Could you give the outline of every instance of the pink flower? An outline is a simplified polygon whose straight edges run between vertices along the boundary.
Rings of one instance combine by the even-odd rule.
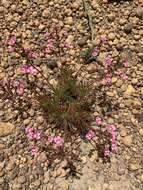
[[[100,39],[102,44],[107,44],[108,39],[107,38],[106,36],[102,36],[101,39]]]
[[[92,51],[91,55],[94,57],[95,57],[99,54],[99,50],[100,49],[96,48]]]
[[[29,69],[30,74],[35,75],[39,74],[38,73],[37,69],[36,69],[32,66],[30,66]]]
[[[117,143],[115,142],[113,142],[111,147],[112,151],[112,152],[116,152],[117,150]]]
[[[128,80],[128,76],[124,73],[123,73],[120,75],[122,79],[127,80]]]
[[[116,130],[116,126],[112,124],[108,124],[107,126],[106,124],[106,128],[109,133],[115,132]]]
[[[102,124],[102,119],[99,117],[97,117],[96,120],[96,125],[99,126]]]
[[[89,130],[87,134],[85,136],[86,139],[89,140],[90,140],[95,137],[95,135],[94,131],[90,130]]]
[[[24,74],[29,74],[29,73],[33,75],[37,75],[38,74],[38,70],[36,69],[32,66],[26,65],[22,65],[20,68],[20,72]]]
[[[25,129],[26,133],[34,132],[32,131],[34,130],[30,127],[28,127]]]
[[[126,62],[123,62],[124,67],[129,67],[130,66],[128,61],[124,61]]]
[[[9,43],[7,44],[12,46],[16,44],[16,37],[14,36],[15,37],[11,37],[8,42]]]
[[[51,144],[54,140],[54,136],[49,136],[48,139],[48,140]]]
[[[105,148],[104,151],[104,155],[105,157],[109,157],[111,152],[110,152],[109,148]]]
[[[8,50],[9,53],[13,53],[15,50],[15,48],[13,47],[9,47]]]
[[[34,132],[29,132],[27,135],[27,137],[31,140],[35,139],[34,138]]]
[[[108,68],[108,65],[109,67],[112,63],[112,59],[110,57],[106,57],[103,62],[103,66],[106,68]]]
[[[56,146],[56,147],[60,147],[63,146],[63,139],[59,136],[55,136],[53,140],[53,141]]]
[[[34,52],[30,50],[28,53],[28,58],[31,59],[36,59],[37,58],[37,54]]]
[[[64,48],[68,48],[66,49],[71,48],[73,47],[69,44],[67,43],[66,43],[64,43]]]
[[[16,88],[16,91],[18,95],[23,95],[24,91],[24,85],[20,80]]]
[[[19,70],[20,70],[21,73],[24,74],[30,73],[29,65],[25,65],[27,64],[20,66]]]
[[[50,35],[50,33],[49,32],[45,32],[44,36],[47,37],[51,36]]]
[[[38,148],[34,146],[33,146],[31,150],[31,155],[33,156],[37,156],[38,154]]]
[[[41,133],[37,132],[33,134],[33,138],[37,140],[41,139]]]
[[[111,74],[106,74],[105,76],[105,80],[106,84],[111,84],[112,82],[112,78]]]

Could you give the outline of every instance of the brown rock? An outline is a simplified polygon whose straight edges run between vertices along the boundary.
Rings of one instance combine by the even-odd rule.
[[[125,95],[130,95],[134,94],[136,90],[134,88],[132,85],[128,85],[128,86],[125,92]]]
[[[123,144],[129,147],[131,146],[133,142],[132,137],[128,135],[129,136],[125,136],[122,140]]]
[[[2,136],[6,136],[12,133],[15,128],[15,126],[13,124],[4,122],[0,122],[0,138]]]

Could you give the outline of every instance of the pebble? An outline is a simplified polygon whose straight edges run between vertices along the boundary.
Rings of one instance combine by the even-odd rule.
[[[44,175],[44,183],[48,183],[50,178],[49,174],[49,170],[48,172],[45,172]]]
[[[138,7],[137,9],[136,7],[135,13],[138,18],[143,18],[143,7]]]
[[[18,182],[21,184],[25,183],[27,180],[25,176],[19,176],[18,178]]]
[[[66,24],[71,25],[73,24],[73,18],[71,17],[66,17],[65,22]]]
[[[140,167],[140,164],[135,161],[136,162],[132,161],[129,163],[129,170],[134,171],[140,169],[141,165]]]
[[[5,149],[6,145],[5,147],[5,144],[0,143],[0,150]]]
[[[129,34],[133,31],[132,30],[133,27],[131,23],[127,24],[124,26],[124,29],[125,33]]]
[[[132,85],[128,85],[126,90],[125,93],[127,95],[131,95],[135,93],[136,91]]]
[[[43,117],[41,116],[37,116],[36,121],[38,124],[42,124],[44,121]]]
[[[132,137],[129,135],[127,136],[125,136],[122,140],[123,144],[129,147],[132,145],[133,141]]]
[[[69,189],[69,185],[67,181],[63,180],[59,185],[62,189],[63,190],[68,190]]]
[[[142,127],[139,131],[139,133],[142,137],[143,135],[143,129]]]
[[[0,137],[10,135],[8,134],[12,134],[15,128],[15,126],[13,124],[4,122],[0,122]]]
[[[25,119],[23,123],[25,126],[29,125],[30,123],[30,119],[28,118],[29,119]]]
[[[114,40],[116,36],[115,33],[109,33],[108,37],[110,41],[111,39],[113,41]]]
[[[45,9],[42,13],[42,17],[44,18],[48,18],[49,16],[49,9]]]

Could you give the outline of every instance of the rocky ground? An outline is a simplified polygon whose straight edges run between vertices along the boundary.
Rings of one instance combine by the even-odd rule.
[[[61,168],[66,164],[63,160],[61,164],[57,159],[55,168],[48,168],[48,164],[44,151],[35,159],[30,156],[25,135],[21,126],[26,125],[33,126],[39,129],[44,125],[44,120],[38,110],[30,109],[23,113],[23,121],[16,119],[17,111],[13,112],[9,101],[4,102],[0,97],[0,190],[58,190],[143,190],[143,4],[142,0],[124,1],[118,2],[108,2],[108,0],[88,1],[90,8],[90,14],[93,20],[94,34],[93,45],[98,45],[101,36],[106,35],[109,41],[102,49],[98,58],[100,62],[107,52],[111,55],[116,63],[120,56],[127,56],[130,64],[126,71],[129,79],[125,81],[118,77],[112,79],[113,84],[110,88],[107,94],[114,101],[118,102],[119,107],[117,111],[113,110],[112,114],[106,116],[105,119],[110,123],[116,123],[118,128],[118,153],[112,156],[111,163],[103,164],[96,153],[89,158],[85,155],[88,148],[88,144],[83,144],[82,164],[78,166],[82,169],[82,174],[79,179],[70,177],[66,178],[68,171]],[[34,48],[38,53],[43,33],[46,32],[53,23],[60,26],[63,30],[68,29],[69,35],[66,40],[72,44],[74,48],[69,51],[65,61],[72,64],[76,62],[81,48],[87,47],[91,47],[90,31],[88,23],[88,19],[85,14],[82,0],[75,1],[73,0],[54,0],[50,1],[44,0],[26,0],[20,1],[2,0],[0,3],[0,41],[1,45],[0,50],[1,54],[0,73],[0,79],[7,77],[13,77],[16,75],[13,64],[10,57],[5,53],[5,48],[3,41],[9,40],[10,35],[15,35],[18,39],[22,41],[23,47],[29,47]],[[54,71],[48,70],[46,66],[38,61],[36,63],[45,73],[49,72],[54,76]],[[96,68],[93,62],[87,66],[90,74]],[[20,60],[19,55],[15,55],[18,62]],[[44,56],[41,53],[40,57]]]

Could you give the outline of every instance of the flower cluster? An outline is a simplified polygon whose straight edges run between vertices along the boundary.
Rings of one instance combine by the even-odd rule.
[[[31,155],[33,156],[37,156],[38,154],[38,148],[34,146],[32,146],[31,151]]]
[[[112,63],[112,59],[111,58],[107,56],[104,60],[103,62],[103,66],[107,69]]]
[[[10,38],[8,42],[8,45],[13,46],[16,44],[16,37],[14,36]]]
[[[21,96],[22,94],[23,96],[24,90],[24,84],[22,80],[17,80],[19,81],[14,81],[13,85],[16,89],[16,93]]]
[[[44,52],[46,53],[50,53],[54,48],[54,43],[53,39],[48,39],[46,48],[45,48]]]
[[[30,60],[36,59],[37,57],[37,53],[32,50],[28,48],[24,48],[23,51],[27,56]]]
[[[90,140],[95,137],[95,135],[94,131],[90,130],[86,133],[85,138],[88,140]]]
[[[8,50],[9,53],[13,53],[15,51],[15,47],[14,47],[16,43],[16,37],[14,36],[9,39],[7,44],[9,45]]]
[[[94,50],[93,48],[92,54],[91,52],[92,57],[96,57],[99,53],[100,49],[99,51],[99,48],[95,48]]]
[[[36,70],[33,66],[32,66],[25,64],[26,65],[22,65],[20,68],[20,72],[23,74],[30,74],[34,75],[34,76],[38,74],[37,68]]]
[[[97,117],[96,120],[96,125],[98,126],[102,125],[103,122],[101,118],[99,117]]]
[[[25,129],[25,130],[27,134],[27,137],[31,140],[40,140],[41,138],[41,133],[37,132],[35,132],[32,128],[28,127]]]
[[[122,71],[118,71],[117,74],[124,80],[128,80],[128,78],[127,74]]]
[[[117,150],[117,143],[116,138],[117,134],[116,130],[116,126],[112,124],[107,124],[109,125],[106,125],[107,132],[111,135],[111,150],[112,152],[116,152]]]
[[[102,44],[107,44],[108,39],[107,38],[106,36],[101,36],[101,38],[100,39]]]
[[[64,141],[63,138],[57,135],[58,136],[49,136],[48,139],[49,142],[54,144],[55,148],[59,148],[63,146]]]

